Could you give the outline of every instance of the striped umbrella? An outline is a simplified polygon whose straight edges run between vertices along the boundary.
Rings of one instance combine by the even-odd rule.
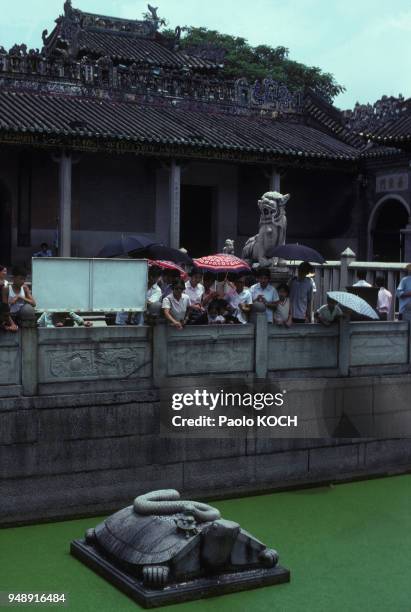
[[[247,273],[251,271],[250,266],[243,260],[233,255],[221,253],[218,254],[210,255],[195,259],[193,260],[196,267],[203,271],[209,271],[217,273],[222,272]]]
[[[162,260],[153,260],[149,259],[148,262],[149,266],[153,266],[162,269],[176,270],[180,273],[180,277],[184,280],[188,279],[188,275],[186,271],[175,263],[170,261]]]
[[[327,291],[327,296],[336,302],[343,307],[349,309],[357,314],[370,318],[370,319],[379,320],[379,316],[371,306],[363,299],[357,295],[342,291]]]

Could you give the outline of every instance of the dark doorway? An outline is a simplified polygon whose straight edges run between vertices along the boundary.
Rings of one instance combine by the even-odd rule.
[[[404,205],[399,201],[395,199],[388,199],[377,210],[375,223],[373,231],[373,257],[375,261],[392,262],[401,262],[401,237],[400,230],[406,227],[408,220],[408,213]]]
[[[214,189],[210,187],[182,185],[181,190],[180,234],[180,246],[186,248],[190,255],[194,257],[198,257],[209,254],[214,253],[213,226],[213,215]]]
[[[4,186],[0,182],[0,264],[7,265],[11,265],[11,217],[10,212],[11,208],[10,203],[10,197],[8,192]]]

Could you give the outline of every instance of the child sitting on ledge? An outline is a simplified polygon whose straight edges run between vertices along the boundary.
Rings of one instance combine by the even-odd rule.
[[[84,321],[84,319],[73,311],[68,312],[58,312],[54,313],[44,312],[40,317],[37,322],[37,327],[68,327],[72,326],[77,327],[82,326],[86,327],[90,327],[93,325],[91,321]]]

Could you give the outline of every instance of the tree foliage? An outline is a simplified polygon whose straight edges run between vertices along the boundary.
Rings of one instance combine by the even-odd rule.
[[[308,66],[290,59],[288,48],[281,46],[273,47],[266,45],[251,46],[245,38],[225,34],[202,27],[184,27],[180,42],[180,49],[189,51],[198,47],[210,47],[225,50],[223,73],[228,77],[236,78],[245,77],[251,82],[270,77],[277,81],[284,83],[292,90],[310,88],[331,102],[338,94],[344,92],[345,88],[336,82],[332,74],[323,72],[320,68]],[[174,31],[164,29],[163,34],[169,37],[174,37]]]

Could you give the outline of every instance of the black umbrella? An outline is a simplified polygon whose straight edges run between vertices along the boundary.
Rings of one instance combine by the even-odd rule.
[[[153,240],[143,235],[123,236],[106,244],[100,251],[97,257],[106,258],[115,257],[128,254],[128,253],[137,249],[143,249],[155,244]]]
[[[297,260],[318,263],[322,264],[326,261],[320,253],[313,249],[307,246],[298,244],[286,244],[268,249],[266,253],[266,257],[276,257],[289,260]]]
[[[129,253],[132,257],[139,258],[146,258],[156,260],[164,260],[173,262],[179,264],[193,265],[193,260],[184,252],[174,248],[158,244],[152,244],[144,248],[136,249]]]

